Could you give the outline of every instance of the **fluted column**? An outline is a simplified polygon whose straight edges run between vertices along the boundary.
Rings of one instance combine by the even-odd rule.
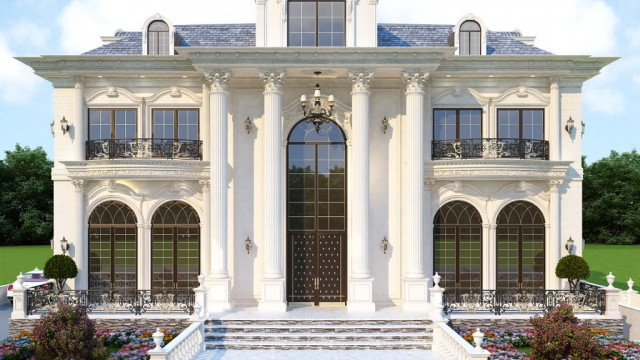
[[[560,116],[561,112],[560,103],[560,87],[559,78],[553,77],[550,80],[550,105],[549,103],[550,119],[549,123],[550,125],[549,139],[550,145],[550,160],[555,161],[561,160],[561,146],[560,142],[561,138],[560,134],[562,126]]]
[[[201,247],[200,251],[201,255],[201,274],[205,276],[209,274],[209,270],[211,267],[211,242],[205,240],[211,239],[209,221],[205,220],[201,222],[200,236],[201,238]],[[200,180],[199,183],[202,187],[203,203],[203,219],[210,219],[211,202],[210,199],[210,180]]]
[[[70,247],[69,255],[74,258],[78,269],[78,274],[75,279],[75,283],[74,288],[78,290],[83,290],[88,289],[88,268],[87,253],[84,234],[86,229],[84,218],[85,216],[84,191],[86,183],[84,180],[72,180],[71,182],[74,187],[75,193],[75,232],[73,241],[69,242],[73,244],[73,248]]]
[[[230,73],[226,71],[215,71],[204,75],[209,88],[210,107],[209,112],[209,123],[210,135],[209,139],[210,155],[210,222],[209,226],[210,238],[204,241],[210,241],[211,250],[210,255],[211,268],[207,281],[209,292],[208,301],[208,309],[213,312],[226,310],[230,308],[230,284],[231,280],[228,273],[227,245],[228,195],[227,169],[228,165],[228,100],[227,85],[230,78]]]
[[[426,240],[424,234],[424,134],[425,108],[424,89],[428,80],[428,73],[417,71],[403,73],[403,78],[406,83],[406,115],[405,122],[402,127],[402,159],[403,165],[402,190],[402,237],[405,268],[403,276],[404,288],[404,311],[418,311],[426,309],[428,300],[427,295],[428,280],[425,273],[425,264],[424,260]]]
[[[562,180],[549,180],[550,206],[549,211],[550,217],[550,238],[548,241],[550,248],[549,250],[550,266],[547,271],[553,274],[550,279],[547,289],[560,289],[561,280],[557,278],[551,269],[555,269],[561,255],[560,251],[562,242],[560,238],[560,213],[560,194],[559,189],[562,183]]]
[[[351,221],[348,225],[349,235],[351,265],[349,282],[348,307],[349,311],[366,311],[371,312],[376,311],[372,296],[372,287],[373,279],[371,278],[370,263],[369,214],[369,158],[370,84],[374,73],[367,71],[350,71],[348,75],[352,83],[352,131],[351,162],[348,173],[349,177],[350,207]]]
[[[260,76],[264,83],[264,114],[262,130],[263,142],[263,174],[262,183],[263,187],[262,202],[263,232],[262,237],[264,253],[263,262],[262,297],[259,307],[261,311],[286,311],[286,303],[283,249],[284,240],[283,231],[284,222],[283,213],[283,183],[282,175],[283,171],[282,136],[282,100],[281,83],[284,79],[286,74],[282,71],[266,70],[260,72]]]
[[[434,258],[433,253],[434,249],[433,226],[432,198],[433,191],[435,187],[435,180],[425,180],[424,184],[426,193],[425,195],[424,214],[426,249],[426,263],[425,274],[429,280],[433,275],[433,270]]]
[[[73,131],[73,148],[74,160],[78,161],[82,161],[86,159],[85,151],[86,147],[85,144],[87,129],[86,123],[84,119],[85,109],[85,102],[83,94],[83,80],[81,77],[77,77],[74,82],[75,94],[75,115]]]

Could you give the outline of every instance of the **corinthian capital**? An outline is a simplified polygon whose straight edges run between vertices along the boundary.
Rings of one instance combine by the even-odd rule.
[[[84,190],[86,184],[85,180],[72,180],[71,183],[74,187],[75,192],[81,193],[85,191]]]
[[[558,89],[560,85],[560,78],[558,77],[550,77],[549,80],[550,88],[554,89]]]
[[[230,81],[231,75],[229,71],[225,71],[219,70],[221,71],[216,71],[209,73],[204,73],[204,82],[209,88],[210,92],[224,92],[227,90],[228,82]]]
[[[418,71],[414,71],[410,72],[403,72],[403,80],[407,83],[406,93],[417,92],[422,92],[427,83],[429,79],[429,73],[422,72]]]
[[[370,83],[373,78],[374,74],[372,71],[362,70],[357,71],[349,71],[348,76],[349,79],[352,83],[352,92],[368,92],[370,87]]]
[[[263,82],[265,87],[265,92],[279,92],[281,88],[281,83],[286,77],[285,72],[281,71],[268,70],[264,70],[259,73],[259,75]]]

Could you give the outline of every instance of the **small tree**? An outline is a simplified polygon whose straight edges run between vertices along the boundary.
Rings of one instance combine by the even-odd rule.
[[[55,279],[58,289],[62,291],[67,279],[76,277],[78,270],[75,261],[70,257],[66,255],[55,255],[46,262],[44,269],[44,277],[51,279]]]
[[[569,283],[571,291],[575,291],[579,280],[586,279],[590,276],[590,269],[588,263],[581,257],[574,255],[568,255],[560,259],[556,267],[555,273],[558,278],[567,279]]]

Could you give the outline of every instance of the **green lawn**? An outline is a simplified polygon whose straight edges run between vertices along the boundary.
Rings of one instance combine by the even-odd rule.
[[[43,269],[45,263],[52,255],[52,250],[48,244],[43,246],[20,246],[0,247],[0,285],[11,283],[15,281],[17,275],[21,272],[26,272],[32,270],[36,267]]]
[[[627,281],[631,278],[635,281],[634,290],[640,290],[640,245],[634,245],[630,246],[624,245],[614,245],[586,244],[583,256],[590,266],[591,276],[587,281],[599,284],[607,285],[606,277],[611,271],[616,277],[614,286],[624,290],[628,289]]]

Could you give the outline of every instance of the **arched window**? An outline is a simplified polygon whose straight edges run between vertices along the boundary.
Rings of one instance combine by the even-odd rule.
[[[170,40],[169,27],[166,22],[159,20],[150,23],[148,27],[148,33],[147,31],[148,40],[147,45],[148,51],[148,55],[168,55],[170,50]]]
[[[466,290],[482,289],[482,222],[479,212],[471,205],[462,201],[455,201],[443,205],[435,215],[433,232],[434,244],[434,273],[438,272],[441,277],[440,285],[446,289]]]
[[[137,223],[135,214],[127,205],[116,201],[111,201],[101,204],[92,211],[89,220],[89,290],[137,290]]]
[[[545,265],[545,220],[540,210],[534,205],[525,201],[517,201],[509,204],[499,213],[497,220],[496,238],[497,244],[497,289],[544,289]]]
[[[459,55],[481,55],[481,28],[477,21],[469,20],[461,24],[459,31]]]
[[[156,211],[152,219],[151,243],[152,249],[151,276],[152,290],[192,289],[199,286],[197,278],[200,271],[200,220],[196,211],[188,204],[177,201],[171,201],[160,206]]]

